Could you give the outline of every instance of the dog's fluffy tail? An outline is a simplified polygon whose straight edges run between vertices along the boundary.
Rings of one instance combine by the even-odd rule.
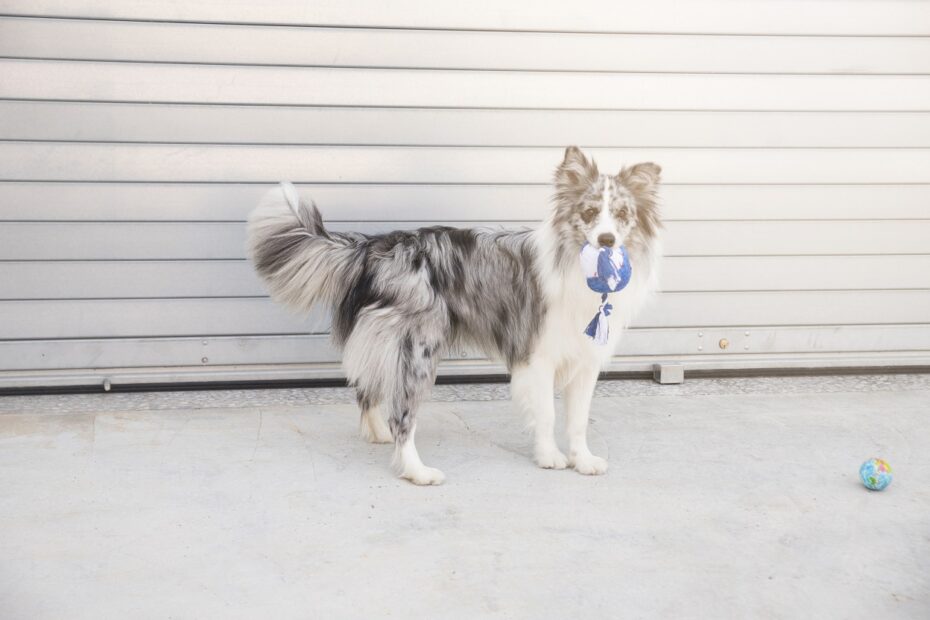
[[[270,293],[274,299],[300,311],[307,311],[316,303],[336,304],[353,281],[359,268],[357,244],[347,235],[331,234],[325,229],[320,213],[314,204],[301,201],[294,186],[285,182],[269,192],[249,216],[248,233],[248,252],[256,270],[266,283]]]

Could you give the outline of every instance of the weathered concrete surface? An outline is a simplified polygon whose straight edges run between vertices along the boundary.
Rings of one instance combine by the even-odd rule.
[[[7,620],[57,618],[478,618],[930,618],[930,390],[919,389],[828,393],[734,393],[616,396],[594,400],[591,448],[611,461],[610,473],[596,478],[534,468],[529,459],[531,441],[507,402],[434,402],[427,405],[416,435],[424,461],[443,470],[449,479],[442,487],[418,488],[392,477],[387,467],[391,447],[365,444],[356,438],[357,412],[347,404],[281,405],[176,410],[34,413],[24,398],[18,411],[0,414],[0,618]],[[895,482],[883,493],[867,492],[856,480],[859,463],[870,456],[882,456],[895,468]]]

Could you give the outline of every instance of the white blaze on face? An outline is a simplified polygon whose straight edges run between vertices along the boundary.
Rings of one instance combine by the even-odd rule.
[[[605,175],[604,178],[604,186],[602,194],[602,201],[601,210],[599,214],[595,225],[589,234],[588,242],[593,246],[598,247],[597,239],[599,235],[606,233],[612,234],[615,238],[619,239],[619,235],[614,220],[611,215],[610,211],[610,207],[612,200],[610,181],[610,177]]]
[[[604,180],[603,198],[601,216],[602,218],[609,217],[609,211],[611,195],[610,192],[610,181],[609,177],[605,175]]]

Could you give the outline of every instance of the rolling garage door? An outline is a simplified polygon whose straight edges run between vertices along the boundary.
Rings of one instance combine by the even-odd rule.
[[[611,369],[644,370],[660,359],[703,369],[927,365],[930,348],[930,4],[904,1],[521,2],[325,2],[0,0],[0,387],[55,385],[339,377],[338,354],[327,344],[327,316],[294,317],[271,303],[244,258],[245,216],[270,183],[289,178],[315,198],[333,228],[374,231],[436,223],[522,225],[541,219],[548,206],[548,182],[566,144],[581,144],[607,169],[650,159],[664,166],[667,245],[663,291],[630,331]],[[445,374],[500,371],[459,351],[442,367]]]

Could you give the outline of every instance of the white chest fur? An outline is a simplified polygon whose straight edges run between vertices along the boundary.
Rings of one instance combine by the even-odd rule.
[[[598,345],[583,331],[597,314],[601,303],[601,294],[593,291],[586,284],[580,264],[577,271],[569,269],[567,273],[560,273],[550,267],[548,272],[541,268],[540,273],[551,275],[542,279],[547,301],[547,314],[540,334],[538,353],[554,361],[557,367],[595,364],[602,367],[617,350],[623,332],[657,286],[659,247],[651,247],[647,253],[631,251],[632,274],[629,284],[621,291],[608,294],[608,302],[613,306],[609,318],[609,337],[606,345]],[[553,255],[548,235],[540,231],[540,261],[551,260]]]

